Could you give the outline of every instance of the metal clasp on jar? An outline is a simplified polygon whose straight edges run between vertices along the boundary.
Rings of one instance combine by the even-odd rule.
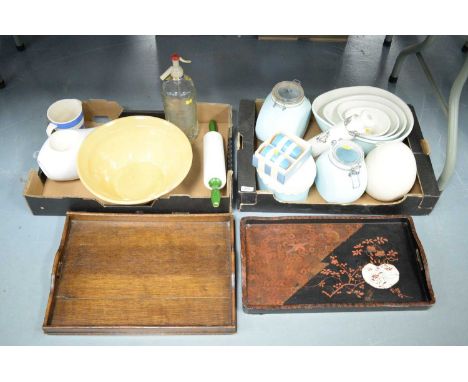
[[[360,179],[359,177],[361,165],[357,165],[350,169],[348,175],[350,178],[352,183],[353,189],[356,189],[360,187]]]

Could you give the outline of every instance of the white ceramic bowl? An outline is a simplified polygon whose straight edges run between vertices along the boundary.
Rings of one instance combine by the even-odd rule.
[[[397,113],[391,108],[384,104],[376,102],[371,103],[367,101],[348,101],[350,102],[340,104],[337,108],[337,111],[341,120],[346,119],[349,115],[350,111],[354,113],[359,112],[363,109],[369,108],[369,107],[380,110],[386,114],[389,118],[391,122],[390,129],[384,134],[387,136],[394,134],[400,127],[400,119]]]
[[[407,104],[398,97],[392,93],[380,88],[368,86],[355,86],[353,87],[346,87],[337,89],[324,93],[316,98],[315,99],[312,104],[312,112],[318,124],[322,131],[326,131],[334,125],[326,120],[322,113],[324,107],[329,103],[338,99],[351,96],[360,96],[365,98],[369,96],[377,96],[385,99],[392,104],[398,106],[405,116],[409,129],[408,136],[414,124],[414,118]]]

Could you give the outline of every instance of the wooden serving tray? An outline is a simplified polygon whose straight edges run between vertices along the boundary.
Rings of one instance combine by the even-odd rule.
[[[411,218],[402,216],[378,217],[302,217],[245,217],[241,221],[242,298],[244,310],[249,313],[314,311],[381,310],[427,308],[436,302],[430,281],[428,266],[423,248],[418,238]],[[368,262],[375,265],[392,264],[399,271],[399,281],[388,289],[378,289],[365,282],[361,270]]]
[[[173,334],[235,333],[236,328],[234,233],[234,225],[230,214],[190,215],[159,215],[68,213],[65,224],[61,243],[56,255],[53,267],[51,288],[43,326],[44,333],[59,334],[148,334],[154,333]]]

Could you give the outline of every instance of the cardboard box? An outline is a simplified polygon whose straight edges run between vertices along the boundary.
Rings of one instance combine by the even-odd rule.
[[[50,180],[39,170],[31,170],[23,193],[31,210],[34,215],[64,215],[69,211],[96,212],[131,213],[227,213],[232,211],[232,109],[230,105],[224,104],[198,103],[198,115],[200,131],[198,137],[192,146],[193,150],[193,161],[191,170],[183,182],[169,193],[158,199],[143,205],[108,205],[96,199],[83,185],[80,180],[60,182]],[[208,130],[208,124],[210,119],[216,119],[219,131],[223,136],[225,145],[227,176],[226,186],[221,190],[222,196],[220,205],[217,209],[212,206],[210,198],[210,191],[203,185],[203,136]],[[164,113],[160,111],[125,110],[116,102],[104,100],[88,100],[83,102],[83,106],[85,118],[85,127],[94,127],[119,117],[135,115],[147,115],[164,118]]]
[[[374,199],[365,193],[358,201],[348,204],[336,204],[328,203],[319,195],[315,186],[312,187],[307,200],[299,203],[288,203],[277,201],[271,192],[259,190],[257,186],[255,169],[252,165],[252,156],[259,144],[255,137],[255,128],[256,118],[261,107],[263,101],[241,100],[239,110],[236,144],[237,168],[237,183],[236,190],[237,206],[240,211],[265,212],[275,212],[337,214],[392,215],[426,215],[430,213],[438,201],[440,194],[429,155],[428,143],[424,140],[413,106],[410,106],[415,120],[414,128],[405,142],[411,149],[416,158],[417,168],[417,176],[415,184],[409,193],[399,200],[391,202],[382,202]],[[304,139],[309,139],[319,133],[320,129],[312,117]]]

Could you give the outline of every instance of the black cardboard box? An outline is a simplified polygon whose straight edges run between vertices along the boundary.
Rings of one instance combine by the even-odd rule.
[[[239,108],[236,142],[236,167],[237,171],[236,188],[237,207],[240,211],[257,212],[313,213],[324,214],[352,214],[375,215],[429,215],[438,201],[440,194],[429,154],[428,144],[424,139],[413,107],[410,106],[415,122],[413,130],[405,142],[411,149],[415,156],[417,165],[417,176],[415,184],[408,194],[399,200],[391,202],[380,202],[365,194],[355,202],[348,204],[334,204],[328,203],[320,197],[314,185],[311,189],[307,201],[299,203],[287,203],[278,201],[270,191],[257,190],[256,175],[256,170],[252,165],[252,156],[259,144],[255,136],[255,125],[257,116],[263,101],[241,100]],[[321,131],[312,117],[304,139],[309,139]]]
[[[65,215],[67,211],[86,212],[133,213],[228,213],[232,211],[232,118],[232,109],[230,105],[224,104],[198,103],[198,115],[200,132],[196,141],[192,144],[193,152],[193,159],[192,166],[187,176],[181,184],[169,193],[156,200],[143,205],[110,205],[96,199],[83,185],[79,180],[62,182],[53,181],[49,179],[40,170],[31,170],[24,191],[25,198],[31,210],[34,215]],[[216,119],[219,131],[223,135],[226,155],[227,179],[226,185],[221,191],[222,196],[220,205],[217,209],[212,206],[210,198],[210,192],[203,184],[203,137],[208,128],[208,124],[210,119]],[[121,117],[136,115],[147,115],[164,118],[164,112],[158,111],[124,110],[117,102],[104,100],[90,100],[82,102],[85,118],[85,127],[95,127],[106,121]]]

